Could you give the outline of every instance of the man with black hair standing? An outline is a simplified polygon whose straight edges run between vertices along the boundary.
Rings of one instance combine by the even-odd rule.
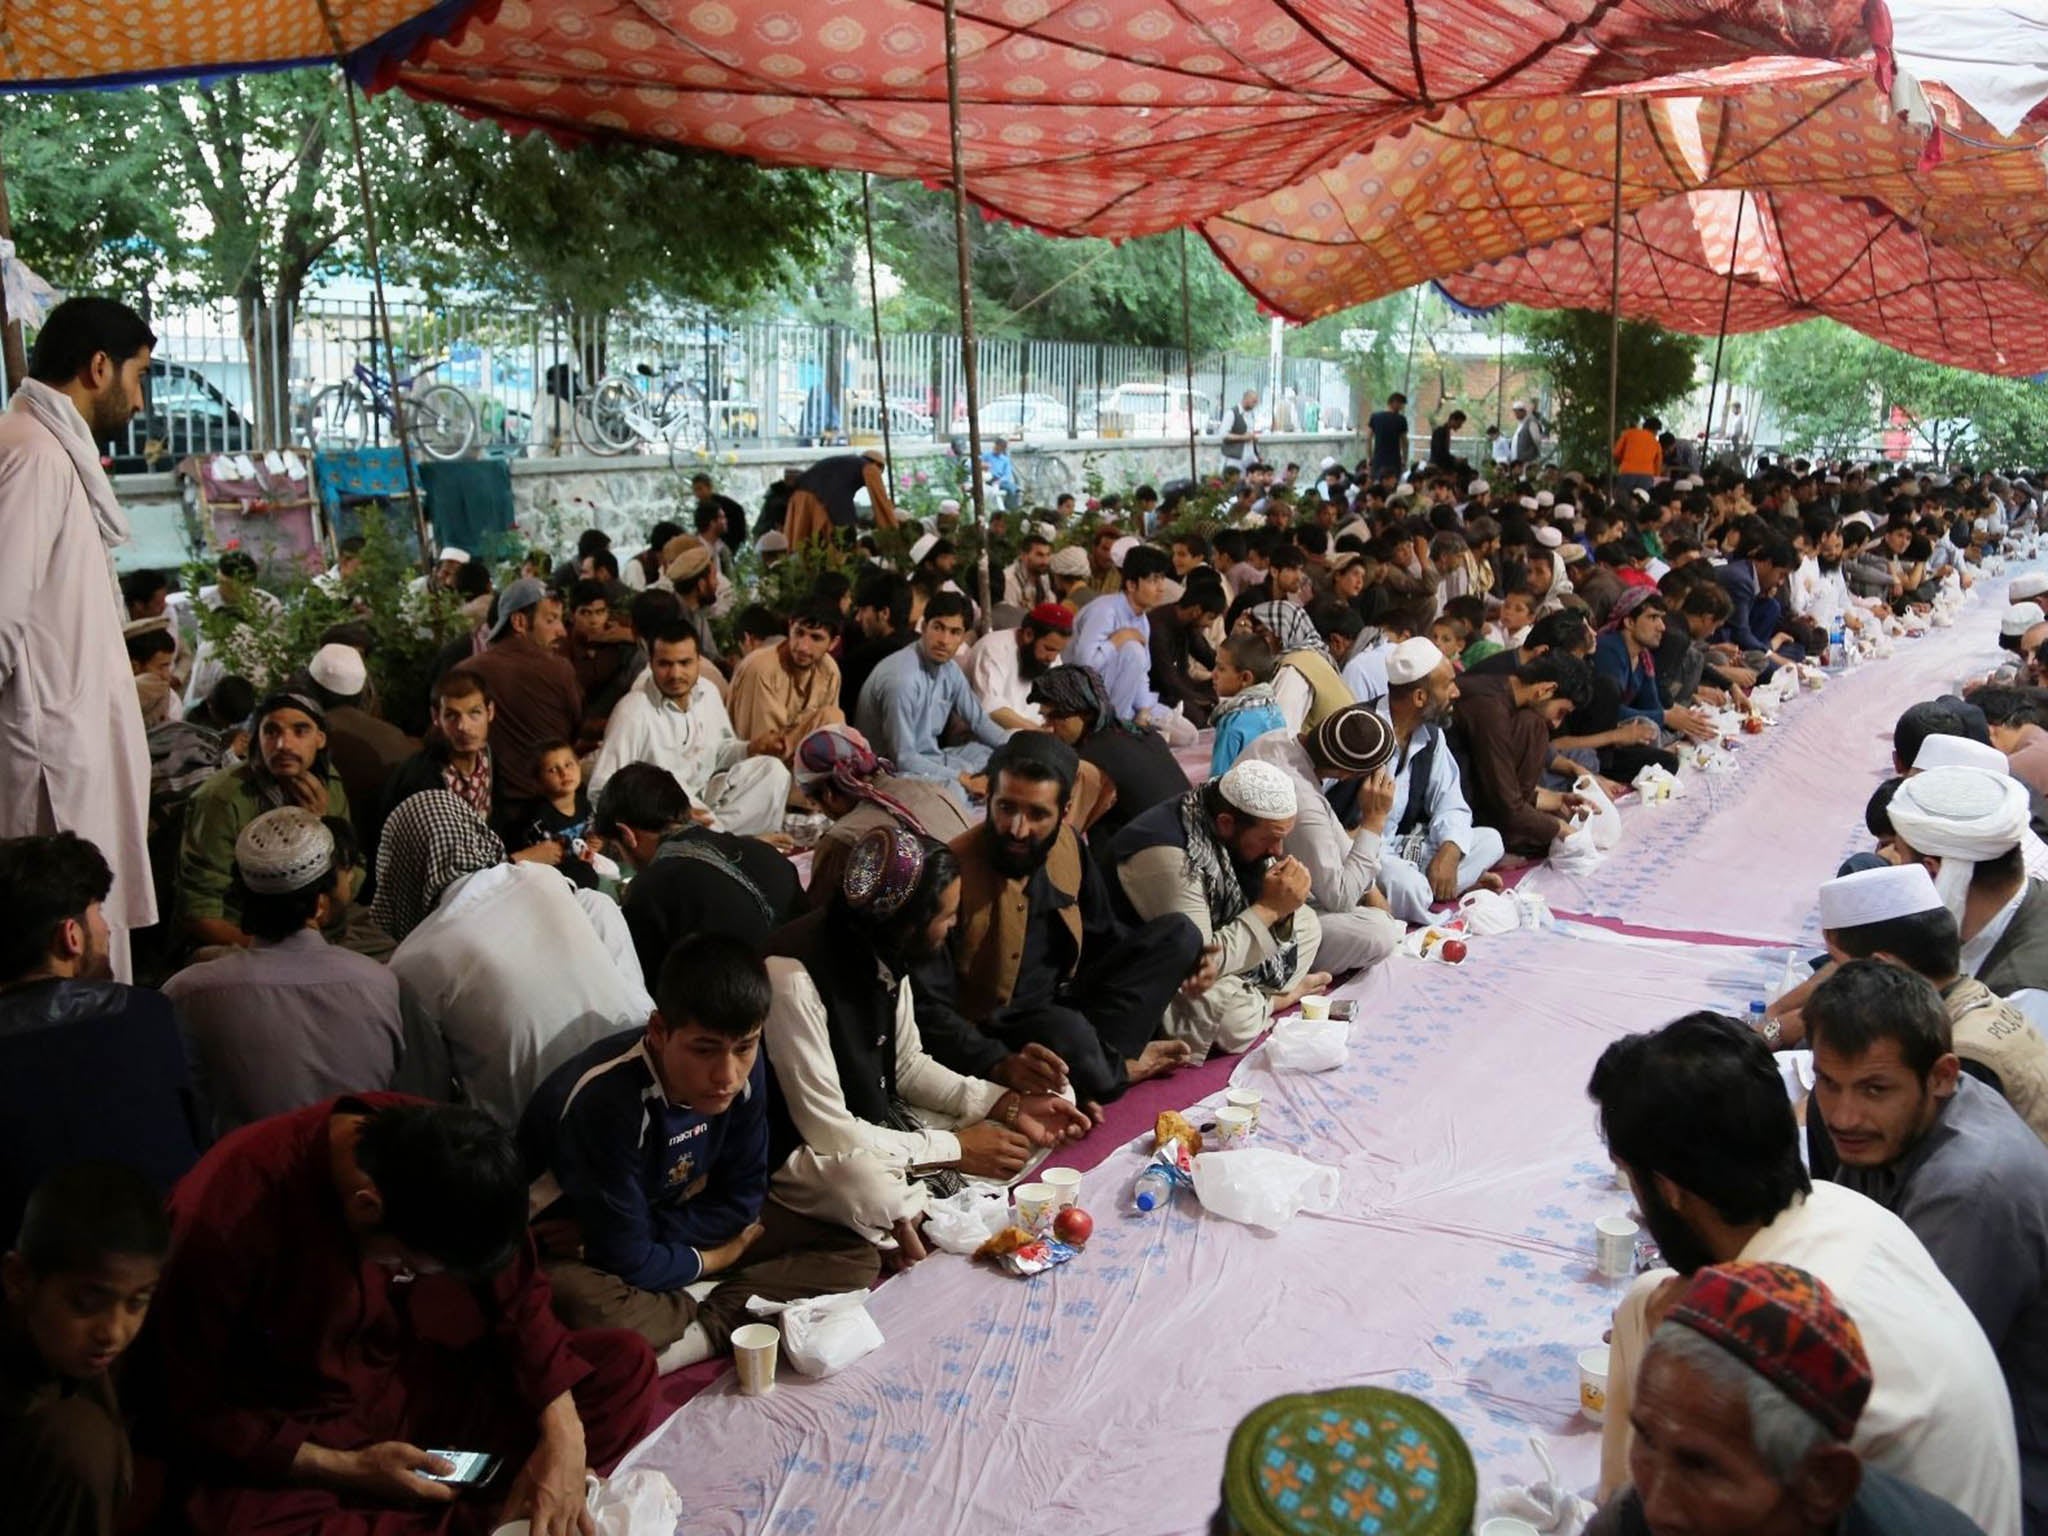
[[[128,933],[158,920],[147,845],[150,763],[123,640],[124,609],[115,585],[112,551],[131,540],[130,524],[101,464],[101,446],[121,434],[141,408],[155,336],[136,312],[110,299],[78,297],[56,306],[39,330],[25,379],[0,418],[0,785],[0,837],[42,836],[70,830],[100,848],[114,875],[106,912],[113,972],[128,979]]]
[[[2048,1149],[1995,1090],[1961,1071],[1942,998],[1928,982],[1901,966],[1861,958],[1844,964],[1812,993],[1801,1015],[1814,1053],[1814,1109],[1822,1117],[1840,1161],[1833,1179],[1891,1210],[1914,1232],[1975,1316],[1999,1358],[2012,1400],[2028,1529],[2048,1529]]]
[[[225,1535],[271,1529],[319,1530],[323,1536],[392,1536],[442,1530],[462,1490],[441,1450],[485,1453],[511,1473],[493,1523],[530,1519],[532,1536],[574,1536],[586,1530],[585,1473],[618,1458],[646,1428],[653,1374],[651,1351],[638,1333],[568,1331],[557,1321],[527,1228],[528,1184],[512,1136],[478,1110],[380,1093],[343,1097],[260,1122],[223,1141],[179,1184],[171,1202],[174,1241],[144,1344],[154,1352],[156,1396],[142,1408],[192,1477],[182,1513],[192,1528]]]
[[[1626,1178],[1667,1266],[1639,1277],[1614,1313],[1602,1459],[1601,1494],[1610,1494],[1626,1479],[1635,1378],[1649,1336],[1689,1274],[1734,1260],[1795,1265],[1824,1281],[1857,1320],[1877,1383],[1851,1444],[1873,1464],[1952,1503],[1991,1536],[2016,1536],[2022,1529],[2018,1457],[2010,1406],[1997,1359],[1977,1322],[1907,1225],[1876,1203],[1836,1184],[1811,1182],[1800,1160],[1798,1126],[1768,1046],[1738,1020],[1700,1011],[1606,1047],[1588,1083],[1607,1148]]]
[[[752,1295],[776,1302],[868,1288],[880,1268],[875,1248],[842,1228],[801,1216],[769,1197],[768,1090],[760,1040],[771,997],[766,972],[753,947],[727,936],[697,932],[679,942],[661,965],[656,1010],[644,1026],[597,1041],[549,1075],[522,1117],[519,1134],[556,1311],[570,1327],[624,1327],[648,1339],[664,1373],[725,1352]],[[719,1284],[699,1301],[689,1288],[715,1277]]]

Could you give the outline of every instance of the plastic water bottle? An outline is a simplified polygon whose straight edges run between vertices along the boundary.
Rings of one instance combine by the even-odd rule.
[[[1749,1002],[1747,1022],[1752,1032],[1761,1036],[1767,1023],[1767,1004],[1760,999]]]
[[[1156,1164],[1149,1164],[1134,1182],[1133,1205],[1138,1212],[1147,1213],[1165,1206],[1171,1198],[1173,1182],[1166,1170]]]
[[[1829,635],[1829,648],[1827,664],[1832,667],[1839,668],[1846,665],[1846,628],[1844,620],[1838,616],[1834,622]]]

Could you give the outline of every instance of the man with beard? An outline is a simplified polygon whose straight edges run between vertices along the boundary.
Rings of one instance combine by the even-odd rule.
[[[1814,1098],[1840,1161],[1833,1179],[1886,1207],[1910,1227],[1981,1325],[2003,1368],[2017,1430],[2026,1523],[2030,1530],[2048,1529],[2048,1149],[1995,1089],[1961,1072],[1943,999],[1928,982],[1903,967],[1861,958],[1842,965],[1807,1001],[1802,1017],[1814,1054]]]
[[[110,579],[112,548],[130,541],[129,523],[100,462],[101,445],[120,435],[142,407],[154,335],[135,312],[109,299],[73,298],[51,310],[37,336],[28,374],[0,418],[0,784],[0,838],[74,831],[103,850],[116,880],[107,913],[116,972],[127,976],[127,934],[158,919],[146,845],[150,763],[122,637],[123,611]]]
[[[196,1161],[203,1137],[176,1015],[161,994],[110,979],[108,924],[102,910],[113,880],[107,862],[92,844],[69,832],[0,841],[0,1121],[8,1130],[0,1146],[0,1232],[15,1233],[31,1192],[49,1173],[82,1161],[115,1161],[144,1175],[163,1194]]]
[[[1786,584],[1785,599],[1792,614],[1828,634],[1838,621],[1853,631],[1862,627],[1862,607],[1851,599],[1844,571],[1844,544],[1840,526],[1831,519],[1809,514],[1802,523],[1798,563]]]
[[[735,667],[726,702],[735,732],[747,742],[749,754],[792,761],[797,744],[813,731],[844,722],[838,663],[828,654],[840,621],[836,601],[812,599],[793,615],[787,635],[776,644],[762,644]]]
[[[880,755],[895,762],[899,772],[960,789],[964,800],[966,780],[981,772],[991,751],[1009,737],[1010,731],[992,720],[971,691],[965,673],[953,662],[966,634],[969,604],[963,596],[942,592],[928,601],[916,644],[895,653],[873,670],[859,700],[855,724]],[[957,717],[973,739],[954,747],[941,744],[951,721]]]
[[[1093,846],[1100,851],[1134,818],[1158,804],[1180,798],[1187,790],[1188,778],[1169,745],[1156,731],[1118,719],[1110,704],[1108,687],[1093,667],[1064,664],[1034,682],[1029,699],[1043,717],[1046,729],[1076,752],[1084,766],[1084,784],[1093,769],[1110,793],[1095,791],[1081,823]]]
[[[243,827],[268,810],[295,805],[321,817],[352,821],[345,789],[327,759],[323,712],[317,703],[303,694],[274,693],[257,705],[253,753],[249,761],[218,771],[195,790],[189,803],[180,856],[178,885],[180,915],[187,935],[197,945],[249,946],[254,940],[239,927],[239,902],[234,889],[235,845]]]
[[[1058,664],[1073,633],[1073,613],[1061,604],[1048,602],[1033,608],[1016,629],[990,631],[965,652],[964,666],[974,694],[996,724],[1010,730],[1037,730],[1044,724],[1038,709],[1031,701],[1032,684]]]
[[[462,664],[484,680],[493,707],[490,729],[494,773],[508,804],[540,799],[544,790],[539,775],[539,748],[547,742],[576,739],[583,714],[583,697],[574,668],[555,649],[566,633],[560,598],[535,578],[513,581],[498,597],[497,618],[484,651]]]
[[[1405,922],[1425,923],[1433,903],[1451,900],[1478,886],[1499,890],[1500,880],[1488,872],[1504,857],[1505,847],[1499,832],[1475,824],[1464,794],[1458,763],[1444,732],[1459,694],[1454,666],[1433,642],[1417,635],[1394,647],[1385,664],[1389,690],[1379,710],[1392,726],[1396,747],[1393,761],[1394,799],[1379,879],[1394,916]]]
[[[1043,533],[1034,529],[1022,535],[1016,560],[1002,571],[998,601],[1017,609],[1027,611],[1056,600],[1050,575],[1052,552],[1051,542]]]
[[[1312,970],[1321,940],[1320,924],[1309,906],[1310,873],[1284,850],[1297,819],[1298,804],[1292,778],[1267,762],[1244,762],[1205,784],[1151,808],[1126,826],[1109,846],[1125,920],[1143,924],[1172,913],[1184,914],[1196,927],[1217,979],[1196,994],[1177,997],[1167,1011],[1166,1034],[1189,1043],[1199,1058],[1214,1049],[1228,1053],[1245,1050],[1277,1014],[1330,983],[1329,973]]]
[[[743,835],[780,831],[790,786],[789,768],[776,757],[749,756],[714,685],[702,675],[697,632],[688,619],[680,616],[662,623],[649,636],[649,665],[646,676],[629,691],[615,710],[589,781],[593,799],[601,797],[606,780],[630,763],[653,763],[669,771],[720,830]]]
[[[933,1056],[956,1070],[1025,1090],[1051,1092],[1069,1086],[1092,1116],[1131,1085],[1185,1064],[1190,1050],[1183,1041],[1155,1039],[1168,1003],[1194,979],[1202,961],[1202,939],[1186,916],[1173,912],[1134,928],[1118,922],[1104,877],[1065,817],[1081,762],[1070,747],[1041,731],[1017,734],[990,758],[988,819],[955,838],[951,846],[962,875],[960,915],[949,949],[912,971],[920,1018]]]
[[[920,1228],[931,1197],[955,1193],[965,1177],[1009,1181],[1043,1149],[1085,1135],[1091,1122],[1072,1103],[1049,1093],[1026,1093],[952,1071],[923,1049],[909,974],[942,951],[959,917],[961,878],[951,851],[902,828],[876,828],[855,846],[831,904],[793,923],[771,940],[768,967],[773,996],[764,1035],[774,1087],[770,1127],[771,1195],[796,1213],[843,1224],[873,1241],[893,1268],[915,1264],[928,1253]]]
[[[1614,1312],[1600,1492],[1610,1496],[1627,1477],[1637,1374],[1647,1342],[1690,1274],[1734,1261],[1793,1265],[1822,1280],[1857,1321],[1877,1383],[1850,1444],[1873,1465],[1953,1503],[1991,1536],[2015,1536],[2021,1529],[2020,1479],[2011,1410],[1997,1360],[1975,1319],[1906,1224],[1877,1204],[1834,1183],[1812,1184],[1800,1162],[1797,1124],[1769,1048],[1741,1022],[1702,1011],[1607,1046],[1588,1083],[1608,1150],[1626,1177],[1668,1269],[1640,1276]]]

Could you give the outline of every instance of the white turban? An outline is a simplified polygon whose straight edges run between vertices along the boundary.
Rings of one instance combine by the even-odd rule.
[[[1976,864],[2006,855],[2018,847],[2029,824],[2029,799],[2025,787],[2012,776],[1977,767],[1943,766],[1905,778],[1890,803],[1887,816],[1898,839],[1919,856],[1940,859],[1935,881],[1937,892],[1960,926]]]

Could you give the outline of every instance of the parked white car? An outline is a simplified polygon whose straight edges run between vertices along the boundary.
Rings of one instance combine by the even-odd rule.
[[[1217,414],[1213,403],[1206,395],[1173,385],[1135,382],[1122,384],[1105,397],[1098,414],[1099,430],[1105,435],[1184,438],[1188,434],[1191,417],[1197,430],[1206,430]]]

